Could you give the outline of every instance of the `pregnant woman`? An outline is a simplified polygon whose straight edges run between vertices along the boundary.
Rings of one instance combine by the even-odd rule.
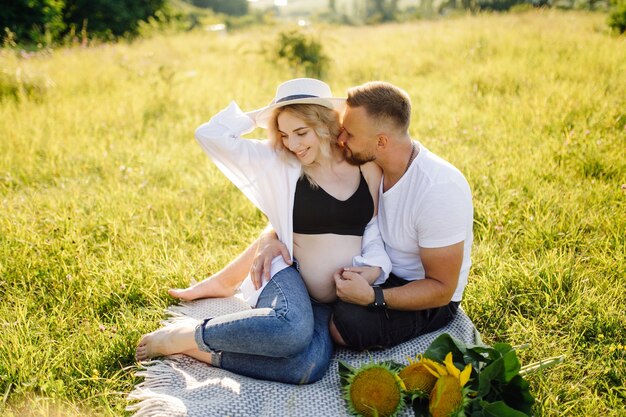
[[[333,273],[345,266],[357,266],[371,284],[380,284],[387,277],[391,266],[380,237],[376,220],[377,195],[381,177],[380,169],[373,163],[356,166],[347,163],[336,140],[340,132],[340,113],[345,100],[332,97],[329,86],[317,79],[293,79],[280,85],[271,105],[245,114],[234,102],[196,130],[196,139],[221,171],[267,216],[279,239],[284,242],[295,262],[290,266],[279,255],[271,263],[271,279],[258,288],[248,277],[241,287],[244,298],[255,308],[245,311],[207,319],[197,325],[189,324],[166,327],[144,336],[138,344],[136,356],[138,360],[178,353],[183,353],[205,362],[246,376],[297,384],[314,382],[323,376],[329,364],[333,348],[328,328],[331,309],[327,303],[336,300]],[[201,296],[231,296],[242,281],[225,274],[200,283],[189,298]],[[257,127],[268,128],[269,140],[244,140],[241,136]]]

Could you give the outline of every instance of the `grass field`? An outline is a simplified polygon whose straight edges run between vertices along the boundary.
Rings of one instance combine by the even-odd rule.
[[[174,302],[165,293],[170,286],[184,286],[219,269],[254,238],[266,221],[216,169],[193,140],[193,129],[235,98],[243,108],[261,107],[273,96],[276,84],[299,73],[271,64],[260,51],[276,38],[276,26],[224,35],[201,32],[156,37],[135,43],[55,50],[24,57],[5,49],[0,57],[0,414],[34,416],[123,415],[127,394],[138,380],[134,375],[134,347],[141,334],[157,328],[164,308]],[[405,88],[415,102],[411,135],[464,171],[474,192],[475,240],[472,271],[463,306],[488,342],[530,343],[520,354],[523,364],[559,354],[567,355],[565,364],[530,378],[538,416],[626,416],[626,38],[608,34],[603,14],[544,12],[492,15],[360,28],[313,28],[333,61],[327,79],[338,95],[350,86],[374,79],[385,79]]]

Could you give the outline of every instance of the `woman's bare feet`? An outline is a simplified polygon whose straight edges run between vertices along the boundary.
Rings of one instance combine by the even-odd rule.
[[[195,340],[195,323],[186,322],[181,324],[170,325],[145,335],[141,339],[136,349],[136,360],[141,361],[160,356],[165,356],[183,352],[197,348]]]
[[[201,298],[222,298],[234,296],[238,286],[231,286],[224,283],[225,280],[221,279],[217,276],[212,276],[185,289],[169,289],[168,294],[173,297],[183,299],[181,300],[189,301]]]

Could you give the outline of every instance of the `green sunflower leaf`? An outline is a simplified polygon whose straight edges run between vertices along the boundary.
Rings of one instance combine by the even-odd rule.
[[[516,410],[510,407],[502,401],[492,402],[494,403],[489,403],[485,401],[481,401],[482,417],[529,417],[529,414]]]
[[[444,333],[437,337],[430,345],[424,353],[424,357],[442,363],[448,353],[452,353],[454,362],[459,364],[464,363],[463,359],[467,350],[467,345],[463,342],[454,338],[448,334]]]
[[[532,408],[536,400],[530,392],[530,385],[522,376],[517,375],[508,384],[501,386],[501,397],[504,402],[511,407],[527,414],[531,416]]]

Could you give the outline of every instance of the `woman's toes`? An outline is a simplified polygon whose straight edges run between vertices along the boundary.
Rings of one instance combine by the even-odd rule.
[[[135,356],[138,361],[149,359],[151,355],[150,350],[150,344],[152,340],[152,333],[149,333],[142,336],[136,348],[136,352]]]
[[[137,361],[142,361],[147,359],[147,350],[145,345],[139,345],[136,350],[135,357]]]
[[[190,301],[194,299],[195,298],[191,290],[192,289],[168,289],[168,294],[173,297],[182,299],[186,301]]]

